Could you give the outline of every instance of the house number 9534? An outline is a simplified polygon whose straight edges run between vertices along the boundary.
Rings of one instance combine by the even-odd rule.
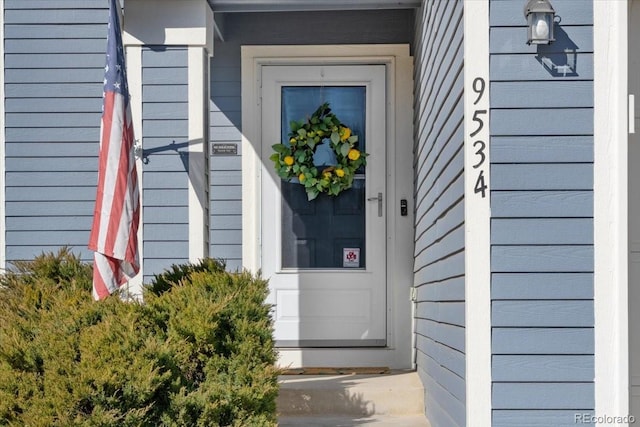
[[[473,140],[473,146],[475,151],[474,156],[475,161],[472,165],[476,179],[474,187],[474,192],[481,195],[482,199],[486,197],[488,187],[485,181],[486,142],[487,130],[485,125],[487,110],[483,109],[474,108],[473,111],[471,131],[468,136]],[[472,89],[476,96],[473,105],[476,106],[485,98],[486,90],[486,83],[483,78],[478,77],[473,80]]]

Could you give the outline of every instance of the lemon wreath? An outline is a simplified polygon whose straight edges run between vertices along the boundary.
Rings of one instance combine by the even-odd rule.
[[[357,170],[366,164],[367,153],[362,152],[357,148],[358,136],[353,134],[349,127],[341,123],[336,115],[332,113],[328,103],[324,103],[309,117],[303,121],[291,121],[287,144],[274,144],[272,147],[275,152],[269,158],[274,161],[277,174],[283,179],[292,180],[297,179],[305,188],[308,200],[313,200],[321,193],[336,196],[344,190],[351,188]],[[330,164],[316,165],[314,159],[320,146],[326,150],[329,146]]]

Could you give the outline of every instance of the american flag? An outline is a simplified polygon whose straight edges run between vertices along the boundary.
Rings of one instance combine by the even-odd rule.
[[[139,272],[137,233],[139,221],[139,194],[133,145],[134,138],[122,40],[117,0],[110,0],[109,18],[101,127],[101,136],[99,158],[98,183],[93,222],[88,247],[94,251],[93,284],[93,297],[97,300],[104,299],[133,277]]]

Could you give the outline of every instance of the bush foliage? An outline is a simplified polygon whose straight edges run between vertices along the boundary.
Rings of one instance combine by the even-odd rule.
[[[267,288],[265,281],[248,273],[226,273],[222,263],[208,258],[195,265],[176,266],[155,278],[146,291],[144,304],[121,301],[117,296],[95,303],[91,298],[91,267],[82,263],[66,249],[56,254],[44,254],[31,262],[16,263],[14,270],[0,277],[0,426],[276,426],[275,401],[278,391],[276,361],[269,307],[264,304]]]

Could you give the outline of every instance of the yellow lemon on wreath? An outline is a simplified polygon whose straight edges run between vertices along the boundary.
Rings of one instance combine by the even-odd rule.
[[[343,169],[336,169],[335,172],[336,175],[341,178],[344,177],[345,173]]]
[[[285,165],[289,166],[293,165],[294,161],[294,158],[291,156],[285,156],[283,162],[284,160]]]
[[[291,137],[293,138],[290,138],[290,144],[295,145],[297,143],[297,139],[295,137]]]
[[[359,150],[355,149],[350,149],[350,151],[348,153],[348,157],[350,160],[355,161],[359,159],[360,155],[360,154]]]
[[[340,138],[342,141],[346,141],[351,135],[351,129],[347,127],[341,127],[340,130],[339,135],[340,133]]]
[[[300,173],[298,177],[298,181],[299,179],[300,183],[303,183],[306,179],[306,177],[304,173]]]
[[[332,177],[331,176],[331,172],[330,171],[327,171],[323,172],[323,177],[328,178]]]

